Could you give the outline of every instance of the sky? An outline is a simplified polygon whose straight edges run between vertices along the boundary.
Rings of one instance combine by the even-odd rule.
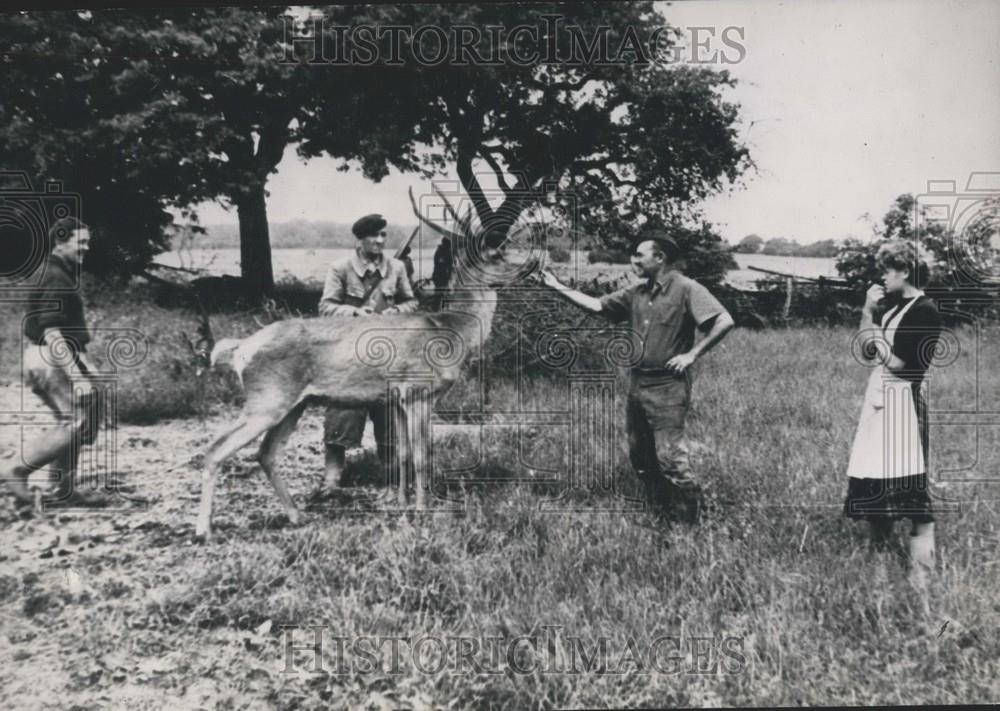
[[[878,221],[898,194],[925,192],[929,180],[955,180],[960,190],[971,171],[1000,171],[1000,2],[989,0],[807,0],[799,3],[724,1],[695,1],[661,5],[669,22],[682,28],[713,27],[717,36],[727,27],[741,28],[746,54],[739,63],[723,65],[739,82],[726,96],[741,105],[741,134],[756,165],[737,188],[706,200],[703,212],[725,238],[734,243],[749,234],[811,242],[848,236],[869,237],[872,231],[865,214]],[[349,222],[366,213],[377,211],[396,223],[413,223],[406,191],[412,185],[416,194],[428,188],[420,176],[393,173],[376,185],[355,172],[336,172],[337,161],[325,158],[302,162],[290,146],[268,185],[269,221],[307,220]],[[236,223],[236,213],[211,202],[197,208],[203,224]]]

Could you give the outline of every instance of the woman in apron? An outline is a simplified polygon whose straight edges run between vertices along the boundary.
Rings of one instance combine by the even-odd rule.
[[[875,284],[868,290],[861,323],[862,353],[876,364],[869,378],[848,466],[849,483],[844,512],[849,518],[869,521],[874,546],[883,546],[891,534],[895,519],[909,518],[913,525],[909,544],[911,580],[922,589],[934,564],[934,521],[927,483],[927,425],[925,399],[926,388],[925,375],[941,330],[941,320],[934,302],[913,284],[926,282],[929,261],[919,248],[911,242],[890,241],[880,248],[876,258],[885,286]],[[876,324],[872,316],[884,299],[889,306]]]

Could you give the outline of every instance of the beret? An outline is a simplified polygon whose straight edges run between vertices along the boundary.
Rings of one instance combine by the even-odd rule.
[[[352,227],[352,231],[356,238],[360,239],[366,237],[371,236],[376,234],[386,227],[387,221],[380,214],[369,214],[357,220]]]

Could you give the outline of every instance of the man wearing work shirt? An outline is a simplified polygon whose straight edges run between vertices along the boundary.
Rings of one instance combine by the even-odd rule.
[[[684,425],[691,398],[691,365],[724,337],[734,324],[730,314],[706,288],[677,271],[674,265],[679,251],[676,242],[662,231],[642,234],[631,259],[633,268],[644,281],[598,299],[569,288],[548,271],[542,273],[544,283],[578,306],[616,321],[628,320],[641,348],[641,361],[630,372],[626,420],[632,466],[645,484],[654,503],[665,509],[682,503],[686,516],[693,521],[698,521],[701,502],[701,487],[692,476],[684,433]],[[696,331],[703,333],[696,342]]]
[[[320,316],[364,316],[377,314],[406,313],[414,311],[418,306],[403,261],[383,255],[387,222],[381,215],[373,214],[360,218],[351,228],[358,243],[354,254],[331,265],[319,305]],[[367,408],[351,409],[327,408],[324,427],[325,453],[325,488],[329,491],[343,485],[347,448],[360,446],[367,416],[371,416],[380,459],[384,463],[393,461],[391,443],[386,442],[387,419],[384,405],[380,404]]]
[[[29,293],[27,314],[23,322],[24,341],[23,370],[25,383],[64,422],[24,445],[19,459],[3,469],[3,478],[17,499],[24,504],[33,503],[34,497],[27,485],[31,473],[51,465],[59,472],[58,488],[51,500],[62,504],[99,505],[107,502],[99,495],[85,496],[74,490],[75,475],[81,447],[94,442],[98,425],[97,387],[91,376],[96,370],[85,353],[90,337],[84,317],[84,307],[77,277],[78,268],[89,248],[90,234],[87,226],[74,217],[64,217],[54,222],[48,233],[50,253],[40,271],[37,286]]]

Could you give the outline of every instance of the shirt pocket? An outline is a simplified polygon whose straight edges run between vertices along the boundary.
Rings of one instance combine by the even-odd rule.
[[[668,302],[654,303],[652,310],[651,322],[655,322],[661,325],[671,325],[677,323],[678,320],[683,318],[684,310],[684,304],[680,301],[673,300]]]
[[[347,282],[345,291],[348,296],[357,299],[363,299],[365,295],[365,288],[363,284],[358,281],[352,279]]]

